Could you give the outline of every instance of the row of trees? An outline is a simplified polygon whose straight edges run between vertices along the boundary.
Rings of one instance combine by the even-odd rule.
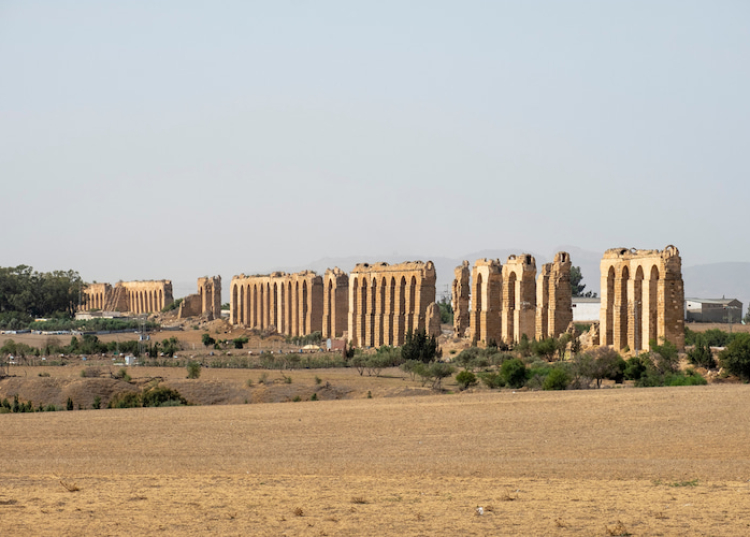
[[[24,265],[13,267],[0,267],[0,328],[11,329],[25,328],[36,317],[56,317],[73,318],[79,301],[84,284],[76,271],[56,271],[44,273],[34,271],[32,267]]]

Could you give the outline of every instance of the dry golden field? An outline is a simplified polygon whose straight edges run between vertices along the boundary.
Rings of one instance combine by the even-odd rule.
[[[746,535],[750,533],[750,387],[736,384],[686,388],[614,389],[567,392],[502,392],[289,403],[18,414],[0,415],[0,535],[332,535]]]

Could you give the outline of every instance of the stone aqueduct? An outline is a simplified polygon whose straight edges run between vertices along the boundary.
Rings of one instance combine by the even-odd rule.
[[[526,254],[510,256],[504,266],[499,260],[481,259],[476,261],[469,277],[469,265],[466,260],[462,266],[456,268],[453,287],[454,333],[471,337],[478,342],[487,343],[491,340],[511,344],[519,341],[523,335],[533,338],[557,337],[566,331],[572,319],[572,302],[570,280],[571,263],[569,253],[559,252],[552,263],[543,265],[540,274],[536,277],[536,262],[533,256]]]
[[[85,298],[84,303],[81,307],[81,311],[87,311],[96,310],[140,314],[158,312],[173,303],[172,284],[170,280],[154,280],[152,281],[139,281],[117,282],[114,287],[106,283],[98,283],[90,284],[84,291]]]
[[[387,263],[358,263],[349,275],[337,268],[327,270],[323,277],[311,271],[232,277],[230,294],[230,320],[232,324],[294,336],[303,336],[320,331],[325,338],[347,337],[355,346],[372,347],[403,344],[407,332],[420,330],[439,335],[439,309],[436,305],[436,275],[433,263],[417,261],[391,265]],[[571,262],[568,252],[558,252],[552,263],[544,264],[537,276],[535,258],[529,254],[511,255],[503,266],[499,260],[478,259],[470,269],[468,260],[455,269],[452,290],[455,335],[486,344],[492,340],[511,344],[519,341],[523,335],[539,339],[558,336],[565,332],[572,321]],[[601,283],[600,344],[622,349],[647,350],[651,341],[669,341],[684,348],[684,289],[679,251],[672,245],[662,251],[617,248],[606,251],[601,262]],[[117,311],[138,314],[156,312],[173,303],[171,280],[156,280],[90,284],[84,291],[86,300],[79,310]],[[179,317],[199,315],[215,319],[220,315],[221,277],[198,279],[198,293],[185,298],[179,309]]]
[[[642,250],[619,248],[607,250],[601,262],[601,287],[600,344],[612,346],[616,349],[649,350],[651,341],[665,340],[675,344],[680,349],[684,347],[684,287],[681,271],[681,260],[678,249],[671,245],[662,250]]]

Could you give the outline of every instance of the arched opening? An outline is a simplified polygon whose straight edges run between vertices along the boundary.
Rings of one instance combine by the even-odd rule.
[[[633,341],[634,343],[633,347],[636,352],[643,349],[644,326],[647,326],[647,318],[646,320],[647,310],[643,302],[643,283],[644,275],[642,266],[638,266],[635,275],[633,283],[633,295],[632,306],[634,318],[633,319]]]
[[[379,345],[389,344],[386,340],[386,336],[385,332],[386,328],[386,322],[385,318],[386,312],[386,297],[387,281],[385,277],[382,277],[378,291],[378,307],[377,309],[378,317],[376,325],[376,339]]]
[[[264,287],[261,283],[259,293],[259,318],[258,325],[261,330],[265,329],[265,323],[264,325],[265,315],[265,302],[264,304],[265,292]]]
[[[279,333],[285,334],[287,329],[286,324],[286,313],[285,290],[286,285],[282,282],[280,286],[280,322]]]
[[[649,283],[648,306],[648,321],[649,339],[648,344],[652,340],[660,344],[658,337],[658,327],[660,322],[663,325],[663,311],[659,311],[658,304],[658,298],[660,274],[657,266],[653,265],[650,272]]]
[[[245,295],[244,290],[239,293],[239,324],[246,324],[245,311]]]
[[[273,285],[272,304],[272,310],[273,314],[272,317],[272,321],[274,326],[278,331],[279,325],[279,319],[278,314],[279,316],[278,299],[278,287],[275,281]]]
[[[395,277],[391,277],[388,306],[388,345],[394,346],[394,335],[393,331],[394,327],[395,304],[396,282]]]
[[[615,269],[611,265],[607,274],[607,296],[605,305],[606,333],[602,335],[604,338],[604,345],[614,345],[614,314],[615,292]]]
[[[474,305],[475,311],[474,319],[476,324],[474,334],[474,339],[478,342],[485,339],[484,329],[482,325],[482,321],[481,314],[483,306],[483,277],[481,273],[477,273],[476,288]]]
[[[516,272],[511,272],[508,278],[507,287],[507,313],[508,311],[507,332],[506,336],[508,344],[516,341],[516,335],[515,331],[516,321],[516,313],[518,309],[518,299],[517,286],[518,282]]]
[[[308,290],[307,281],[303,281],[302,290],[302,330],[301,335],[308,335],[308,321],[307,317],[308,313]]]
[[[334,335],[332,332],[333,325],[332,320],[334,314],[333,309],[333,302],[332,298],[333,294],[333,282],[330,278],[328,281],[328,288],[326,296],[326,302],[325,306],[327,313],[325,320],[325,332],[328,337],[333,337]]]
[[[364,277],[361,282],[361,298],[360,303],[362,309],[360,319],[360,335],[362,343],[362,346],[368,346],[369,342],[367,336],[368,315],[369,315],[368,309],[367,290],[367,281]]]
[[[232,298],[231,302],[232,308],[232,324],[238,324],[238,288],[235,284],[232,289]]]
[[[417,283],[416,277],[412,276],[411,281],[409,287],[409,307],[408,311],[409,319],[409,326],[414,334],[418,329],[419,313],[417,310],[417,301],[416,299]]]
[[[620,316],[619,329],[619,348],[622,349],[627,345],[630,326],[629,317],[630,307],[628,293],[627,294],[628,281],[630,278],[629,270],[627,266],[622,268],[622,270],[618,290],[620,300],[619,307]]]
[[[242,315],[244,319],[244,324],[247,326],[252,327],[251,316],[252,311],[251,309],[252,291],[251,286],[248,284],[241,287],[240,291],[244,296],[244,307],[242,311]]]
[[[350,287],[351,291],[350,296],[351,303],[349,307],[351,312],[351,325],[349,328],[352,333],[348,336],[355,341],[355,345],[362,346],[362,341],[356,332],[357,330],[359,317],[360,313],[358,308],[359,302],[359,291],[358,280],[355,276],[350,282]]]

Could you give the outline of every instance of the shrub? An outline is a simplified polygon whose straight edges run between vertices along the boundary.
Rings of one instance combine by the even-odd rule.
[[[310,400],[313,401],[318,401],[318,397],[317,393],[313,393]]]
[[[187,379],[199,379],[201,372],[201,363],[194,361],[189,361],[186,366],[187,372]]]
[[[531,343],[532,352],[538,356],[542,357],[549,361],[553,359],[555,354],[558,349],[558,344],[556,338],[550,337],[537,342],[535,341]]]
[[[661,345],[657,345],[653,339],[650,343],[652,358],[656,366],[661,373],[674,372],[678,369],[679,363],[679,355],[676,345],[668,341],[664,341]]]
[[[438,354],[437,341],[435,336],[427,336],[425,330],[420,330],[415,333],[408,331],[406,335],[404,344],[401,349],[401,353],[403,361],[417,360],[423,363],[428,363],[434,361]]]
[[[130,408],[142,407],[142,397],[140,393],[134,392],[124,392],[119,394],[118,394],[111,399],[108,406],[113,409]]]
[[[501,374],[496,372],[480,372],[478,375],[479,379],[490,389],[501,388],[505,386],[505,383]]]
[[[624,370],[624,378],[631,380],[638,381],[641,377],[645,375],[651,363],[648,353],[644,353],[638,356],[635,356],[626,361],[626,366]]]
[[[745,381],[750,380],[750,334],[744,333],[737,333],[726,349],[721,352],[719,358],[722,365],[730,373]]]
[[[87,367],[82,370],[80,376],[86,378],[97,378],[100,376],[101,372],[100,368],[96,367]]]
[[[554,367],[546,377],[543,383],[543,390],[565,390],[570,382],[571,378],[567,371],[562,367]]]
[[[74,410],[74,405],[72,399],[69,397],[68,396],[66,403],[66,409],[67,411],[71,411]]]
[[[476,375],[472,372],[464,370],[457,374],[455,378],[457,383],[459,384],[461,390],[465,390],[472,385],[476,384],[477,380]]]
[[[437,390],[441,388],[442,380],[452,375],[455,370],[450,364],[436,362],[429,365],[429,374],[432,379],[432,389]]]
[[[101,397],[97,395],[94,400],[92,408],[96,409],[100,409],[101,407]]]
[[[687,355],[689,363],[708,369],[715,368],[716,363],[709,346],[704,338],[700,337],[697,340],[692,350],[688,351]]]
[[[506,384],[513,388],[520,388],[525,384],[526,378],[526,368],[523,362],[517,358],[513,358],[503,363],[500,372],[505,383]]]
[[[232,340],[235,349],[242,349],[244,348],[244,344],[247,344],[249,340],[246,336],[241,336],[243,337],[236,338]]]
[[[182,406],[187,404],[186,399],[176,390],[163,386],[156,385],[144,391],[142,395],[142,406],[147,407],[172,406]]]
[[[202,343],[205,347],[209,347],[213,346],[217,343],[216,342],[208,333],[204,333],[203,335],[202,333]]]

